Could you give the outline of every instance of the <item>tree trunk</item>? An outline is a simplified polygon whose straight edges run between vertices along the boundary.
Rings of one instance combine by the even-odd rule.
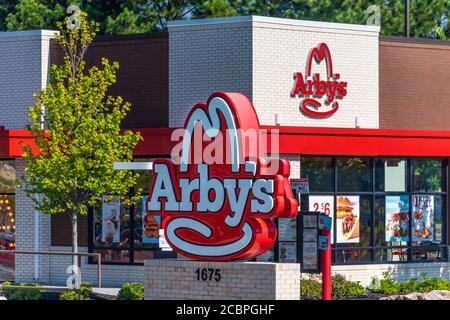
[[[78,212],[77,210],[73,210],[71,219],[72,221],[72,252],[74,253],[78,253],[78,230],[77,226],[78,216]],[[78,267],[78,256],[74,255],[73,258],[73,266]]]

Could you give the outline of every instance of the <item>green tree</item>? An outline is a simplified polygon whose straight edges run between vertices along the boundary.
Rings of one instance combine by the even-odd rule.
[[[154,29],[156,23],[150,20],[144,21],[140,18],[139,14],[125,7],[121,13],[115,18],[108,16],[106,22],[105,30],[105,34],[132,34],[149,32],[152,29]]]
[[[71,4],[76,4],[92,18],[100,23],[100,34],[118,34],[166,30],[168,21],[184,19],[219,17],[238,15],[255,15],[359,24],[365,24],[368,17],[366,10],[369,6],[374,4],[379,6],[381,11],[381,35],[404,36],[404,0],[256,0],[169,0],[161,1],[139,0],[107,0],[101,1],[89,0],[4,0],[0,4],[0,30],[6,30],[6,24],[2,24],[2,17],[14,16],[13,21],[19,21],[7,30],[15,30],[16,26],[27,25],[31,30],[43,26],[50,29],[56,28],[55,20],[61,13],[60,7],[65,9]],[[411,0],[411,10],[410,29],[412,37],[438,37],[437,28],[441,27],[448,38],[450,34],[450,0]],[[27,3],[23,8],[29,8],[33,10],[15,8],[18,3]],[[34,12],[44,12],[44,15],[35,16]]]
[[[54,7],[50,7],[38,0],[20,0],[15,7],[15,11],[9,14],[6,18],[7,27],[8,31],[38,29],[45,29],[55,25],[57,20],[60,20],[64,15],[64,8],[57,3]]]
[[[7,25],[6,18],[8,15],[9,14],[14,11],[14,8],[17,2],[17,0],[3,0],[0,4],[0,31],[8,30],[7,29],[6,23]]]
[[[92,67],[86,70],[84,56],[98,29],[98,23],[87,20],[87,14],[82,12],[80,29],[68,28],[68,17],[64,23],[57,23],[60,30],[57,40],[65,53],[64,62],[61,66],[52,65],[49,84],[44,90],[36,94],[36,103],[28,109],[32,124],[26,128],[36,135],[34,141],[38,151],[36,155],[30,146],[24,146],[24,158],[27,165],[21,186],[33,201],[37,209],[46,214],[68,214],[71,220],[73,252],[78,252],[78,237],[77,226],[78,216],[87,214],[89,206],[97,206],[101,203],[103,195],[118,195],[125,204],[131,201],[127,194],[130,188],[135,185],[138,175],[130,171],[115,171],[112,164],[116,161],[132,161],[132,152],[140,138],[140,134],[129,131],[121,132],[120,123],[130,109],[130,105],[120,97],[107,96],[107,89],[116,82],[116,72],[119,66],[117,62],[111,63],[106,59],[102,58],[102,68]],[[74,257],[74,266],[78,260]]]

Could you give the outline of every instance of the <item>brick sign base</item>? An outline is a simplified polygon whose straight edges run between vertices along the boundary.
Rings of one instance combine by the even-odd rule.
[[[223,299],[234,300],[252,299],[257,300],[300,300],[300,264],[249,262],[208,262],[165,259],[145,260],[144,274],[145,294],[145,300],[160,300],[165,299],[176,300],[181,299],[192,300],[219,300]]]

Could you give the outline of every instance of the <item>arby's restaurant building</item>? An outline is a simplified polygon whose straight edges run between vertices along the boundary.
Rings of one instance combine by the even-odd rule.
[[[99,65],[102,57],[119,62],[118,82],[109,93],[120,96],[133,105],[122,127],[139,131],[144,139],[135,150],[135,161],[149,162],[158,158],[169,158],[175,143],[171,134],[183,125],[193,106],[208,99],[213,92],[238,92],[247,96],[253,104],[261,129],[270,141],[278,142],[270,154],[290,161],[290,179],[307,178],[308,187],[300,193],[300,212],[322,211],[333,218],[332,243],[333,270],[366,284],[389,269],[393,276],[404,280],[425,271],[429,276],[450,277],[449,238],[448,161],[450,157],[450,41],[388,37],[380,36],[380,27],[252,16],[171,22],[166,33],[105,37],[98,37],[87,53],[88,65]],[[0,249],[61,252],[71,250],[70,219],[65,216],[50,216],[35,212],[31,201],[13,182],[24,173],[21,144],[32,139],[23,128],[28,123],[27,110],[33,102],[33,93],[45,88],[50,64],[62,63],[63,53],[53,41],[53,31],[37,30],[0,33],[0,127]],[[125,282],[143,282],[144,260],[178,257],[176,253],[160,249],[157,236],[146,230],[145,205],[153,178],[152,171],[144,171],[138,183],[148,193],[133,206],[93,208],[88,216],[81,218],[79,225],[81,252],[102,253],[103,286],[119,286]],[[14,258],[3,253],[0,260],[0,276],[23,282],[35,279],[52,284],[65,284],[70,257],[18,255]],[[278,240],[273,248],[254,260],[296,263],[302,263],[302,235],[299,231],[298,219],[279,219],[278,224]],[[96,282],[96,262],[89,258],[82,258],[82,280]],[[109,238],[105,233],[108,227],[103,218],[107,210],[119,211],[119,227]]]

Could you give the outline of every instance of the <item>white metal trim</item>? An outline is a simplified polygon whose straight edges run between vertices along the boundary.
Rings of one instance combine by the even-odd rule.
[[[153,168],[153,162],[114,162],[114,170],[152,170]]]
[[[285,25],[309,27],[332,29],[348,30],[380,33],[380,26],[350,24],[329,22],[313,21],[281,18],[258,16],[240,16],[238,17],[213,18],[201,19],[182,20],[170,21],[168,23],[168,28],[183,26],[190,26],[214,24],[223,24],[245,22],[260,22]]]

